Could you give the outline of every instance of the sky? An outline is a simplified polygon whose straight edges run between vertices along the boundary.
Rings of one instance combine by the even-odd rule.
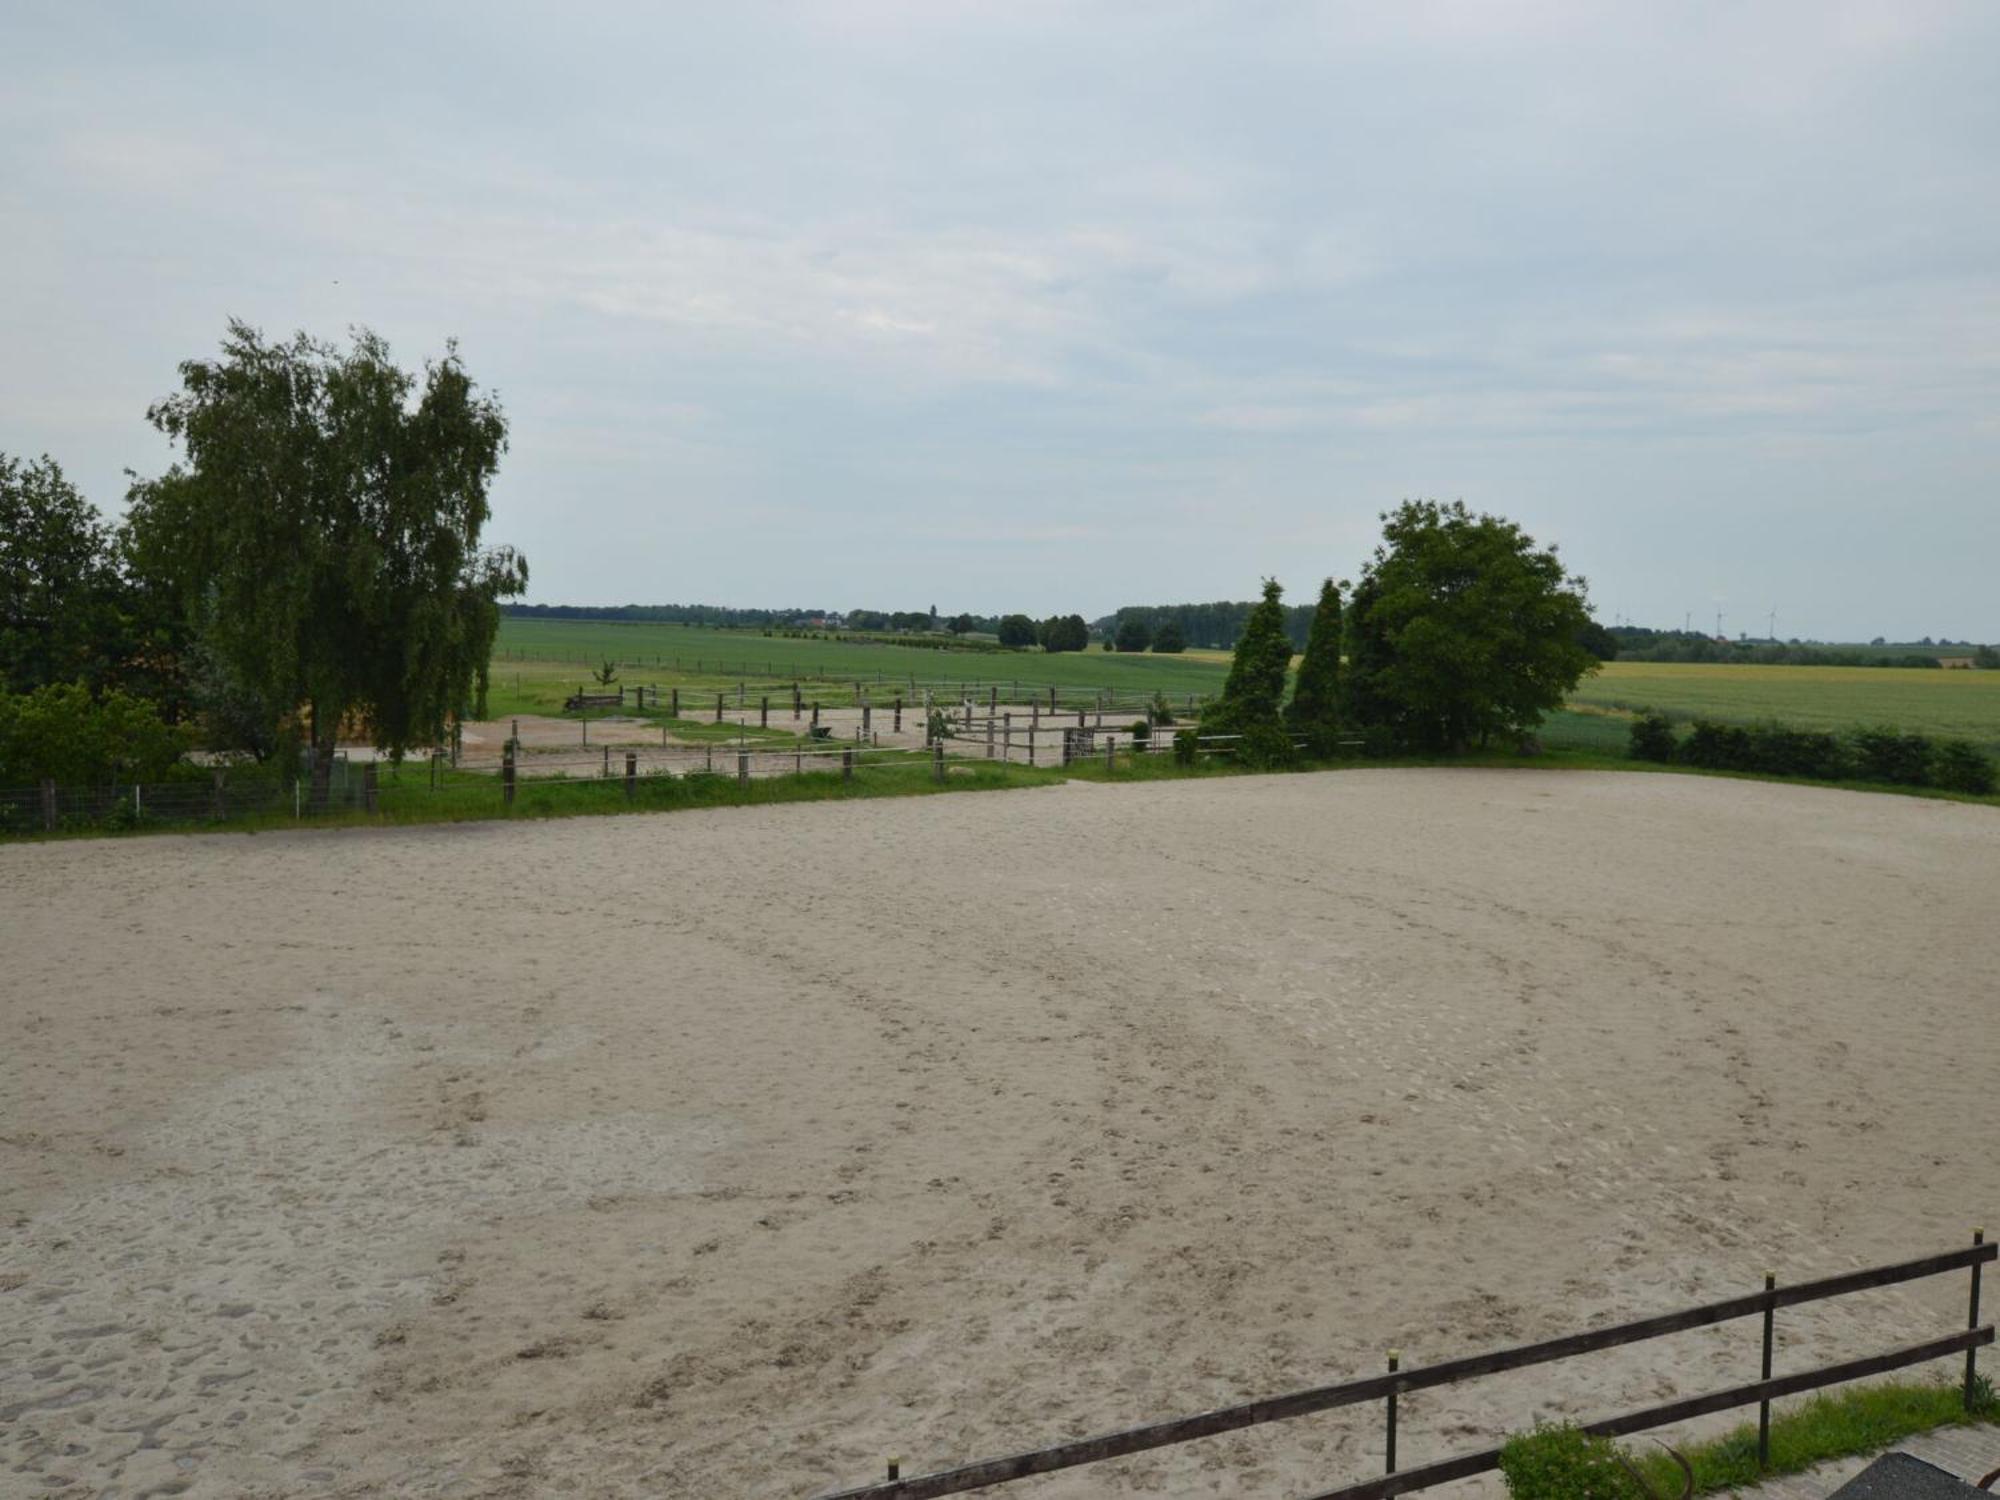
[[[1832,639],[2000,636],[2000,5],[1916,0],[1605,4],[1496,0],[1385,5],[932,3],[127,5],[9,0],[0,16],[0,453],[50,454],[107,513],[175,456],[144,415],[239,317],[274,335],[373,328],[413,367],[455,338],[470,374],[499,397],[512,427],[487,537],[526,552],[538,603],[680,602],[1100,614],[1126,604],[1252,597],[1266,575],[1304,602],[1324,576],[1354,577],[1400,499],[1452,499],[1517,520],[1586,577],[1599,618],[1665,625]]]

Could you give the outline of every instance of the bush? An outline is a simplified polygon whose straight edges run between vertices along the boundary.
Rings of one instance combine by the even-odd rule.
[[[1152,726],[1150,721],[1143,719],[1134,722],[1130,727],[1129,731],[1135,746],[1140,747],[1147,745],[1150,739]]]
[[[154,704],[116,690],[94,700],[82,684],[52,684],[23,695],[0,694],[0,785],[25,785],[47,778],[67,783],[97,785],[121,781],[157,781],[166,776],[185,749],[188,737],[184,729],[163,723]]]
[[[1176,722],[1170,705],[1164,693],[1156,691],[1148,710],[1150,722],[1157,726],[1171,726]]]
[[[1510,1494],[1517,1500],[1651,1500],[1643,1486],[1621,1461],[1619,1451],[1610,1440],[1588,1434],[1573,1426],[1539,1426],[1531,1433],[1512,1438],[1501,1450],[1500,1467]]]
[[[1176,763],[1182,766],[1191,767],[1197,763],[1199,752],[1199,742],[1196,730],[1190,728],[1177,731],[1173,738],[1173,752]]]
[[[1955,739],[1940,741],[1935,748],[1931,767],[1932,783],[1942,789],[1984,795],[1994,792],[1996,785],[1996,769],[1993,761],[1981,750],[1970,742]]]
[[[1852,774],[1852,760],[1840,738],[1830,733],[1794,729],[1779,725],[1756,726],[1749,731],[1749,769],[1769,774],[1841,781]]]
[[[1901,734],[1893,728],[1876,727],[1856,730],[1852,738],[1858,775],[1863,779],[1915,786],[1927,785],[1930,779],[1931,743],[1926,736]]]
[[[1693,721],[1688,737],[1681,742],[1676,752],[1676,759],[1683,763],[1706,769],[1727,770],[1752,770],[1749,732],[1741,727],[1726,725],[1703,719]]]
[[[1298,759],[1298,751],[1290,732],[1280,726],[1268,724],[1252,724],[1242,729],[1233,744],[1234,753],[1239,764],[1259,769],[1278,769],[1294,765]]]
[[[1675,759],[1676,738],[1670,722],[1663,713],[1649,709],[1641,712],[1632,722],[1630,730],[1629,758],[1664,763]]]

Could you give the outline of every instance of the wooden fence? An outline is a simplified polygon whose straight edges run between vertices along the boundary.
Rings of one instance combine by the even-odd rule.
[[[1767,1463],[1770,1401],[1964,1353],[1963,1399],[1971,1411],[1976,1395],[1975,1351],[1994,1342],[1994,1327],[1979,1324],[1981,1267],[2000,1253],[1978,1230],[1967,1248],[1781,1287],[1768,1275],[1764,1290],[1591,1331],[1405,1370],[1391,1354],[1387,1372],[906,1478],[892,1459],[886,1480],[828,1494],[823,1500],[929,1500],[1341,1407],[1382,1401],[1386,1427],[1386,1471],[1382,1476],[1315,1494],[1310,1500],[1379,1500],[1498,1469],[1500,1448],[1489,1448],[1403,1471],[1396,1469],[1397,1399],[1404,1394],[1754,1316],[1763,1317],[1761,1374],[1756,1381],[1583,1424],[1587,1432],[1618,1437],[1752,1404],[1759,1407],[1760,1463]],[[1961,1270],[1970,1271],[1969,1312],[1965,1331],[1879,1354],[1778,1377],[1771,1375],[1777,1310]]]

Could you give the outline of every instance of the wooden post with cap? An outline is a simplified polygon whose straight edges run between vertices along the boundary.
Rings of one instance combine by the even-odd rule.
[[[1764,1280],[1765,1300],[1762,1318],[1762,1346],[1760,1368],[1760,1380],[1767,1382],[1772,1379],[1774,1346],[1775,1274],[1767,1271]],[[1770,1456],[1770,1401],[1767,1397],[1759,1401],[1758,1432],[1758,1462],[1760,1470],[1768,1468]]]
[[[1398,1397],[1396,1390],[1392,1387],[1386,1398],[1386,1473],[1392,1475],[1396,1472],[1397,1456],[1397,1431]],[[1392,1349],[1388,1353],[1387,1364],[1388,1370],[1392,1375],[1399,1369],[1400,1351]]]
[[[1963,1384],[1963,1404],[1968,1415],[1975,1410],[1977,1374],[1976,1369],[1976,1350],[1969,1346],[1965,1352],[1965,1370]],[[1977,1329],[1979,1325],[1981,1283],[1981,1263],[1975,1260],[1970,1269],[1968,1329]],[[1973,1243],[1976,1248],[1984,1244],[1984,1228],[1974,1228]]]

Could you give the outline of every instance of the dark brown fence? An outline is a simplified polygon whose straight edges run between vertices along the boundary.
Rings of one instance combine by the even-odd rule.
[[[1387,1474],[1315,1495],[1311,1500],[1379,1500],[1497,1469],[1501,1450],[1494,1447],[1400,1472],[1395,1469],[1396,1401],[1400,1395],[1754,1316],[1763,1317],[1762,1378],[1738,1386],[1583,1424],[1590,1433],[1617,1436],[1663,1427],[1706,1414],[1755,1405],[1760,1409],[1760,1461],[1768,1462],[1768,1406],[1772,1400],[1964,1353],[1964,1400],[1969,1411],[1975,1402],[1975,1351],[1994,1342],[1994,1327],[1979,1324],[1980,1269],[2000,1252],[1977,1231],[1970,1247],[1779,1288],[1769,1276],[1764,1290],[1592,1331],[1404,1370],[1393,1360],[1384,1374],[1323,1386],[906,1478],[892,1461],[888,1479],[827,1495],[823,1500],[928,1500],[1327,1410],[1383,1401],[1387,1426]],[[1773,1378],[1770,1373],[1777,1310],[1961,1270],[1970,1273],[1968,1325],[1965,1331],[1871,1356]]]

